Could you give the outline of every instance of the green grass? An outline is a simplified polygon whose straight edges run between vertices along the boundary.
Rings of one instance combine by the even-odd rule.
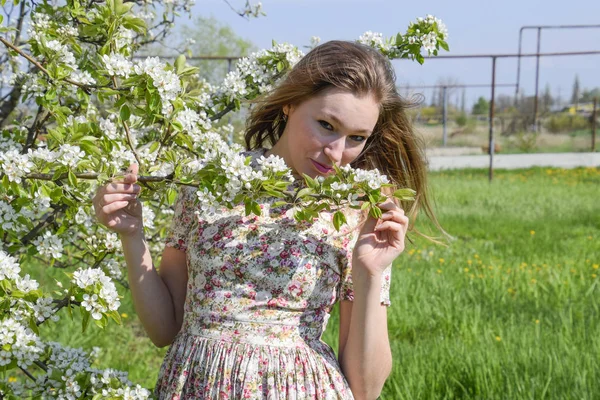
[[[446,249],[419,239],[397,262],[392,283],[392,305],[389,311],[389,328],[395,366],[382,394],[383,399],[591,399],[600,395],[600,308],[598,284],[600,257],[600,206],[598,199],[600,172],[596,169],[561,170],[534,169],[513,172],[497,172],[493,183],[488,183],[486,172],[477,170],[441,173],[432,175],[432,185],[437,202],[437,212],[442,224],[455,238]]]
[[[431,174],[431,184],[441,225],[455,238],[445,248],[413,235],[415,241],[397,261],[393,270],[392,305],[389,309],[389,329],[394,361],[393,371],[383,390],[382,399],[594,399],[600,396],[600,309],[598,282],[600,274],[600,171],[596,169],[559,170],[555,169],[532,169],[519,171],[496,171],[494,183],[489,184],[485,170],[455,171]],[[48,325],[43,332],[63,343],[89,349],[96,345],[104,349],[96,367],[111,367],[129,371],[131,379],[149,388],[153,387],[165,349],[156,349],[146,337],[135,315],[129,295],[125,295],[121,311],[126,314],[124,329],[111,324],[104,332],[92,325],[85,335],[80,334],[80,321]],[[324,339],[336,349],[338,315],[334,312]],[[40,278],[50,279],[61,271],[46,271]]]

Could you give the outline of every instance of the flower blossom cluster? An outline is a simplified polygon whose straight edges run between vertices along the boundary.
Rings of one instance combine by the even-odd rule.
[[[118,76],[128,78],[132,71],[133,64],[127,59],[122,55],[118,53],[113,53],[109,55],[102,55],[102,61],[104,62],[107,72],[111,76]]]
[[[198,127],[205,131],[211,129],[212,125],[210,120],[207,116],[206,112],[202,110],[199,113],[186,107],[182,111],[178,112],[176,116],[176,120],[181,124],[184,131],[192,132],[196,132]]]
[[[175,100],[177,96],[182,91],[181,82],[179,76],[172,71],[166,69],[166,64],[162,63],[158,57],[149,57],[144,60],[137,63],[133,67],[133,71],[139,75],[146,74],[152,78],[153,84],[158,91],[161,98],[163,115],[167,115],[172,111],[172,107],[170,101]]]
[[[56,54],[59,59],[59,62],[74,70],[78,69],[77,68],[76,60],[73,54],[66,45],[61,44],[58,40],[54,39],[47,42],[46,45],[47,49],[52,51]]]
[[[11,231],[17,233],[28,231],[26,227],[17,220],[21,215],[21,213],[15,210],[13,206],[7,202],[0,200],[0,229],[6,231]]]
[[[92,294],[84,293],[84,300],[82,303],[82,307],[89,311],[94,319],[98,320],[102,318],[102,313],[109,311],[116,311],[120,305],[118,298],[118,293],[114,284],[110,278],[99,268],[91,268],[89,269],[80,269],[74,272],[72,283],[82,289],[88,290],[93,292]],[[94,289],[99,286],[99,290]]]
[[[12,318],[8,318],[0,321],[0,357],[0,366],[4,366],[10,364],[14,359],[19,367],[26,368],[38,360],[40,355],[43,351],[43,345],[38,336],[30,330]]]
[[[6,152],[0,153],[0,167],[2,172],[8,177],[9,181],[19,183],[21,182],[22,177],[31,172],[31,170],[34,166],[33,162],[31,162],[29,154],[21,154],[17,149],[13,149]]]
[[[388,49],[389,47],[384,38],[382,33],[368,31],[359,37],[358,42],[374,48]]]
[[[99,398],[120,398],[126,400],[145,400],[150,398],[150,392],[138,385],[134,385],[129,381],[127,373],[110,369],[100,370],[91,367],[94,350],[89,354],[79,348],[64,347],[60,344],[55,342],[48,342],[44,351],[50,355],[45,362],[48,368],[43,375],[37,377],[36,384],[33,388],[33,394],[48,399],[64,400],[81,398],[84,392]],[[90,377],[85,379],[85,374]]]
[[[298,48],[289,44],[284,43],[275,45],[271,50],[263,50],[252,54],[248,57],[242,58],[237,64],[235,70],[228,73],[223,83],[219,88],[219,92],[231,101],[235,98],[243,97],[249,94],[250,87],[256,87],[259,93],[264,93],[272,89],[273,82],[279,73],[277,66],[278,62],[268,55],[273,54],[277,54],[284,57],[292,68],[304,55]]]
[[[49,257],[56,259],[60,259],[62,256],[63,248],[63,244],[61,239],[57,235],[53,235],[51,231],[45,231],[41,236],[36,237],[32,243],[37,249],[40,254],[44,256]]]
[[[380,173],[378,169],[370,170],[365,170],[356,168],[358,169],[353,169],[353,178],[354,182],[366,182],[370,188],[374,190],[379,189],[385,184],[389,184],[389,178],[385,175]]]

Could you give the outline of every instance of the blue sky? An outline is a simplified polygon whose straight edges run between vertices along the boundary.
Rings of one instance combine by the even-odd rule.
[[[272,39],[301,46],[309,44],[311,35],[319,36],[324,41],[334,39],[355,39],[368,29],[389,36],[405,31],[410,21],[430,13],[442,19],[448,27],[450,54],[499,53],[516,53],[518,49],[519,28],[524,25],[553,25],[600,24],[600,2],[593,0],[505,0],[501,1],[443,0],[418,1],[360,0],[262,0],[267,16],[256,19],[246,20],[236,15],[223,0],[198,0],[192,12],[199,15],[212,16],[230,25],[238,35],[251,41],[260,48],[270,47]],[[441,78],[453,78],[465,84],[491,83],[491,60],[479,60],[430,60],[423,67],[409,61],[394,61],[399,85],[433,85]],[[554,97],[559,93],[564,100],[570,98],[574,77],[578,73],[582,87],[600,87],[600,55],[587,56],[543,58],[540,65],[540,91],[549,83]],[[541,52],[600,50],[600,29],[578,29],[574,30],[543,30]],[[517,59],[498,60],[496,82],[501,83],[516,83]],[[535,59],[521,59],[521,85],[527,95],[534,94]],[[537,31],[525,30],[523,37],[523,52],[535,52]],[[479,95],[490,96],[489,89],[468,89],[466,101],[471,102]],[[497,93],[514,94],[514,88],[498,88]],[[243,7],[244,0],[229,0],[233,6]],[[182,18],[179,23],[190,23],[186,18]],[[424,90],[425,95],[431,94],[431,90]]]

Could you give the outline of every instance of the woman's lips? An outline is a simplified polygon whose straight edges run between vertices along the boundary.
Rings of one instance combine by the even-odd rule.
[[[328,173],[334,170],[332,169],[334,168],[325,166],[311,159],[311,161],[317,170],[322,173]]]

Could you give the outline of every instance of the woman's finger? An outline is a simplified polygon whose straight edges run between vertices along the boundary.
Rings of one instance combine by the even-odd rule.
[[[382,214],[383,215],[379,219],[386,220],[395,220],[399,221],[404,219],[404,218],[408,219],[401,210],[397,211],[395,210],[391,210],[393,211],[388,211]]]
[[[104,189],[104,193],[108,194],[109,193],[139,193],[141,189],[139,185],[131,183],[111,183],[106,185]]]
[[[102,207],[112,203],[116,201],[127,201],[134,200],[137,198],[137,194],[134,193],[130,194],[125,194],[120,193],[116,194],[106,194],[99,199],[99,205]]]
[[[119,210],[128,206],[130,202],[128,201],[116,201],[101,207],[101,211],[105,214],[107,215]]]
[[[375,231],[381,232],[386,230],[394,232],[401,232],[405,231],[405,227],[404,225],[394,221],[386,221],[379,224],[375,227]]]

